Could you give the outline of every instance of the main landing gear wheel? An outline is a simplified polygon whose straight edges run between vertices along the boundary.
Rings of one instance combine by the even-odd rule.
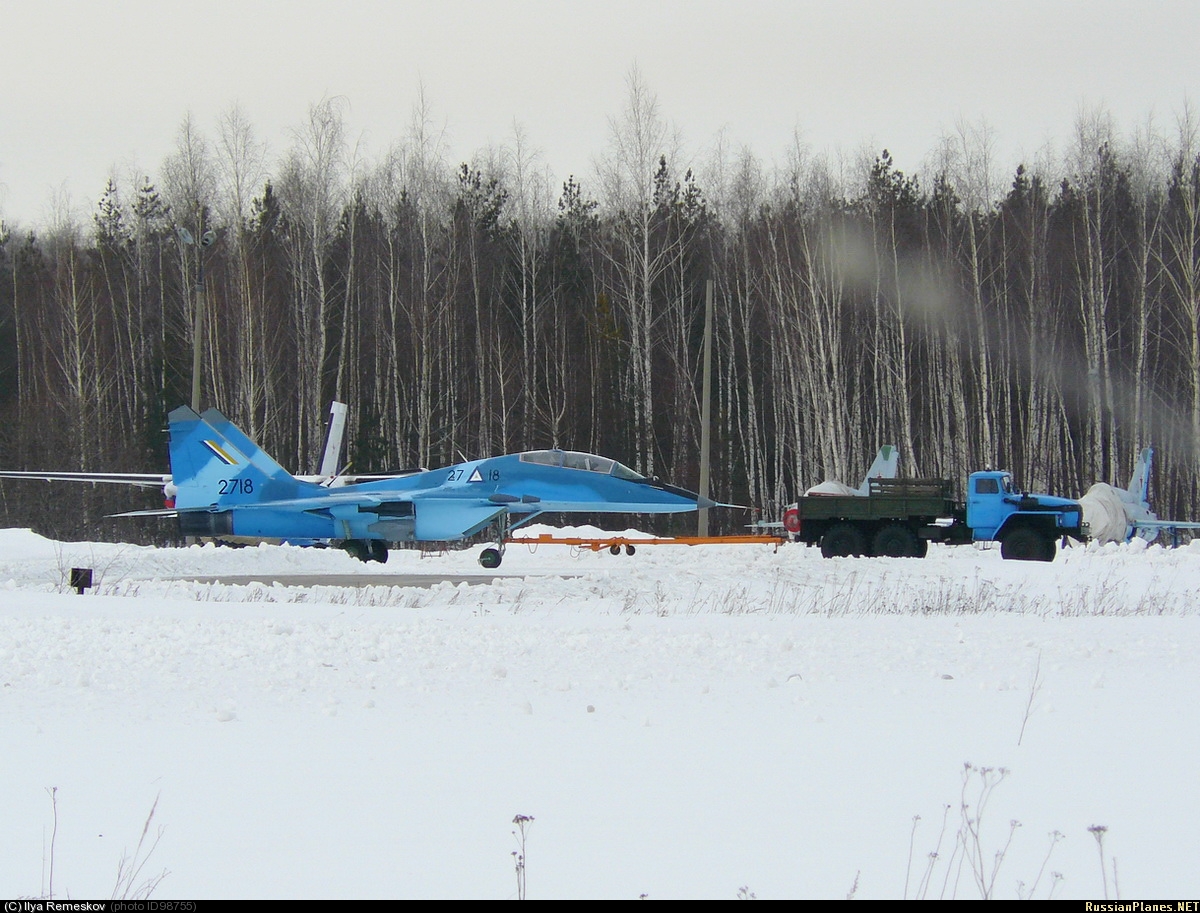
[[[343,542],[341,547],[350,555],[361,562],[371,562],[386,563],[389,553],[387,543],[381,540],[366,540],[362,539],[356,540],[351,539]]]
[[[478,559],[481,566],[487,569],[493,569],[499,567],[501,563],[502,557],[501,551],[498,548],[490,547],[483,550]]]

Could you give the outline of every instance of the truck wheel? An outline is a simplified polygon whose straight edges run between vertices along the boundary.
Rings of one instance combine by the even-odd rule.
[[[861,531],[857,526],[843,522],[832,527],[824,534],[821,540],[821,549],[823,557],[857,557],[863,555],[866,548],[865,539]]]
[[[904,558],[909,557],[918,557],[918,538],[908,526],[898,523],[894,523],[882,527],[875,535],[872,541],[872,551],[875,556]]]
[[[1054,560],[1054,543],[1041,533],[1028,527],[1022,527],[1012,531],[1005,536],[1001,544],[1001,556],[1007,560],[1046,561]]]

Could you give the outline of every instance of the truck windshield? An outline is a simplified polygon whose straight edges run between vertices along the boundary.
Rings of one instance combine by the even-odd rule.
[[[978,494],[1012,494],[1017,492],[1010,475],[1003,475],[998,477],[988,477],[976,479],[974,491]]]

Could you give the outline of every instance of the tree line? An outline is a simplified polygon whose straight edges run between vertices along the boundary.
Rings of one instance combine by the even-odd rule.
[[[1200,517],[1200,147],[1196,121],[1186,111],[1169,140],[1146,133],[1123,143],[1104,116],[1080,117],[1070,153],[1055,162],[1026,163],[999,181],[986,130],[964,127],[943,142],[920,175],[903,173],[886,151],[849,164],[798,153],[770,170],[749,150],[716,149],[704,163],[687,168],[653,96],[634,74],[625,111],[611,120],[611,141],[590,177],[556,185],[520,131],[509,145],[452,166],[426,109],[418,105],[406,139],[376,161],[356,159],[337,99],[316,103],[284,156],[271,168],[251,126],[235,107],[209,139],[188,118],[158,180],[105,188],[87,225],[66,216],[35,232],[0,224],[0,463],[12,469],[164,471],[166,413],[190,399],[196,309],[203,305],[201,407],[217,406],[286,467],[315,472],[330,400],[349,402],[348,459],[354,470],[377,472],[549,446],[598,452],[688,488],[698,480],[705,284],[715,285],[712,495],[777,519],[782,505],[824,478],[857,481],[881,443],[898,445],[905,474],[959,478],[982,466],[1010,468],[1024,487],[1078,497],[1093,481],[1125,482],[1140,446],[1156,447],[1152,502],[1162,516]],[[0,487],[5,525],[32,525],[61,536],[132,535],[99,515],[132,506],[129,494],[5,482]],[[749,518],[730,511],[713,523],[735,529]]]

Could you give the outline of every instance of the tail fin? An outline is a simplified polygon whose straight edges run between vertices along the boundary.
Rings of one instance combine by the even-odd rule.
[[[1127,491],[1133,496],[1143,503],[1148,505],[1148,491],[1153,451],[1153,448],[1145,448],[1140,453],[1137,461]]]
[[[898,470],[898,451],[894,445],[883,445],[880,449],[866,476],[857,491],[858,495],[865,496],[869,493],[870,479],[881,478],[891,479],[896,478]]]
[[[339,463],[344,436],[347,412],[347,405],[333,400],[331,404],[326,444],[318,475],[326,479],[331,479],[336,476],[342,467]]]
[[[173,481],[177,489],[176,508],[180,510],[197,509],[220,509],[258,503],[283,497],[294,497],[302,485],[218,411],[210,408],[202,417],[186,406],[182,406],[169,413],[170,440],[169,451]]]

